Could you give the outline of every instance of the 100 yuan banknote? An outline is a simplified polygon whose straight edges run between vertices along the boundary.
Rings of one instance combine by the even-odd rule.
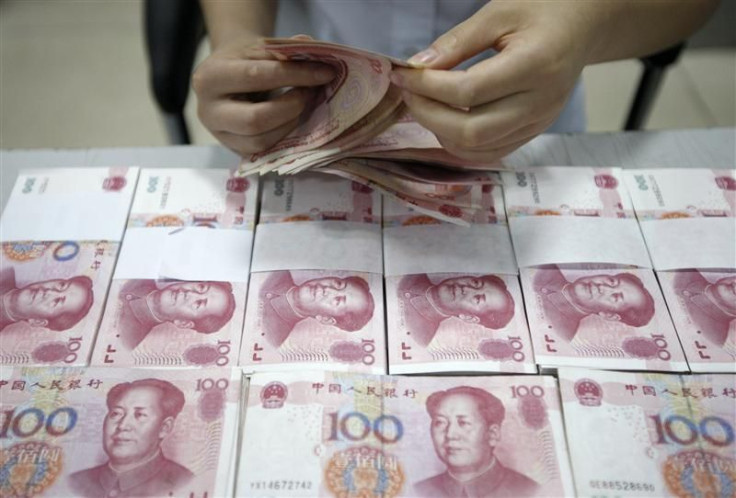
[[[573,369],[560,369],[559,374],[565,423],[576,486],[579,496],[618,497],[698,497],[729,498],[734,496],[736,485],[736,446],[734,429],[736,425],[736,377],[732,375],[672,375],[648,373],[628,373]]]
[[[620,168],[565,167],[535,167],[511,172],[502,172],[506,209],[509,218],[521,216],[583,216],[625,218],[634,218],[634,212],[622,175]]]
[[[22,368],[2,369],[0,412],[0,436],[3,442],[0,451],[0,496],[68,496],[96,498],[102,496],[223,496],[231,494],[232,478],[229,468],[235,456],[241,376],[239,371],[230,369],[175,371],[130,370],[113,368]]]
[[[257,180],[235,176],[235,170],[202,168],[147,168],[141,170],[140,176],[127,226],[132,227],[201,227],[237,229],[253,229],[258,191]]]
[[[386,373],[382,275],[378,274],[348,271],[309,270],[256,272],[251,275],[240,361],[246,371],[275,371],[307,369],[324,369],[378,373]]]
[[[87,364],[99,325],[120,243],[101,241],[28,242],[3,242],[0,258],[0,363],[8,365],[83,365]]]
[[[721,169],[689,168],[683,169],[655,169],[626,171],[625,177],[639,220],[686,218],[695,217],[736,217],[736,170]]]
[[[470,372],[474,371],[524,373],[537,373],[517,275],[468,275],[454,274],[421,274],[386,277],[387,319],[390,373]]]
[[[658,272],[658,278],[691,370],[695,372],[736,372],[736,271],[686,270]]]
[[[263,177],[263,191],[259,219],[259,223],[279,223],[283,222],[337,220],[370,223],[379,223],[381,214],[380,194],[372,189],[358,183],[320,173],[304,173],[296,177],[289,176],[281,177],[274,174]]]
[[[159,280],[144,279],[122,280],[115,279],[112,283],[92,361],[93,365],[154,366],[234,366],[237,362],[247,288],[246,282]]]
[[[552,377],[526,376],[437,378],[376,376],[312,372],[306,373],[258,374],[251,379],[236,490],[237,496],[381,496],[387,498],[406,496],[423,497],[496,496],[569,496],[573,491],[556,382]],[[289,438],[272,436],[285,430],[289,431]]]
[[[550,367],[575,366],[632,370],[687,371],[687,364],[668,311],[653,272],[646,269],[614,269],[589,265],[581,265],[573,269],[552,266],[540,268],[521,268],[520,276],[537,364]]]
[[[469,224],[507,224],[506,216],[503,199],[503,193],[501,187],[497,185],[485,184],[487,185],[457,185],[451,189],[453,194],[460,200],[476,206],[473,213],[469,215],[468,220]],[[382,221],[384,227],[424,225],[449,223],[434,216],[420,212],[394,198],[385,196],[383,200],[384,205]],[[452,210],[453,206],[446,206],[445,210]]]

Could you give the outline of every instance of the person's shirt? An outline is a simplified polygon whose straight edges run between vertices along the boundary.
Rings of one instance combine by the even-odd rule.
[[[476,13],[488,1],[482,0],[279,0],[275,36],[291,36],[297,34],[307,34],[317,39],[354,46],[403,59],[407,59],[427,47],[437,38]],[[553,124],[545,131],[550,133],[585,132],[585,116],[583,88],[579,80],[566,106]],[[494,51],[488,50],[461,64],[459,68],[466,68],[492,55]]]

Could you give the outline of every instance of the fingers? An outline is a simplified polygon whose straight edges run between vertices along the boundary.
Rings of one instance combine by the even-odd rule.
[[[492,46],[497,39],[510,30],[509,22],[501,15],[493,14],[494,8],[488,3],[475,14],[436,39],[429,48],[417,54],[408,60],[409,64],[419,67],[429,67],[437,69],[449,69]]]
[[[246,157],[251,154],[269,149],[284,137],[288,135],[299,123],[299,117],[294,120],[287,122],[276,128],[261,134],[248,136],[236,134],[225,131],[214,132],[213,134],[221,143],[241,156]]]
[[[286,87],[311,87],[325,84],[334,78],[335,72],[330,66],[324,64],[307,62],[284,62],[272,60],[219,59],[206,61],[195,72],[193,76],[193,85],[195,92],[199,95],[225,95],[265,91]]]
[[[533,57],[518,57],[515,53],[504,52],[481,62],[466,70],[443,70],[394,68],[390,76],[393,83],[406,90],[450,105],[467,108],[476,106],[533,88],[537,82],[538,70]]]
[[[200,120],[211,130],[221,131],[244,136],[254,136],[264,134],[298,118],[305,108],[308,100],[312,93],[309,89],[294,88],[273,99],[255,103],[228,99],[220,99],[209,105],[199,107]]]

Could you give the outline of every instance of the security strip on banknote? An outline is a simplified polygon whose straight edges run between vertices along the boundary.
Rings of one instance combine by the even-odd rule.
[[[0,361],[3,365],[87,365],[97,333],[138,175],[138,168],[121,166],[105,168],[76,168],[25,170],[19,174],[0,223],[1,244],[0,265]]]

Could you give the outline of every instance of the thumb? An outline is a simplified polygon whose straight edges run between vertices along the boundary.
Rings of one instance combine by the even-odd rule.
[[[499,27],[503,24],[493,13],[490,2],[475,14],[436,39],[428,48],[414,55],[407,61],[410,65],[418,68],[451,69],[460,63],[493,46],[497,40],[503,33]]]

